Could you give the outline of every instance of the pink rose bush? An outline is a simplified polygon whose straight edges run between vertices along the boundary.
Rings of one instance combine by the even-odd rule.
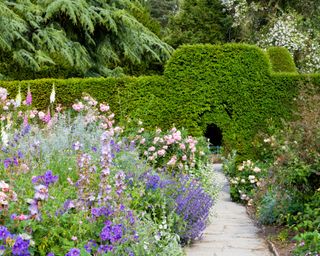
[[[180,131],[174,127],[170,130],[166,132],[158,128],[153,132],[147,131],[140,127],[135,139],[136,144],[141,151],[143,156],[154,166],[160,170],[166,169],[170,170],[174,170],[177,172],[188,172],[189,169],[196,168],[198,163],[207,161],[206,157],[208,152],[208,146],[203,139],[197,139],[191,136],[188,136],[185,130]]]

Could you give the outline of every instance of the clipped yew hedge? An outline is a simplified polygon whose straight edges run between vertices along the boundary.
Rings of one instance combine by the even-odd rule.
[[[271,47],[267,49],[267,54],[270,60],[272,71],[277,72],[289,72],[297,73],[297,69],[295,65],[294,61],[290,53],[286,48],[282,47]]]
[[[299,87],[307,83],[313,83],[320,84],[320,75],[299,75],[293,72],[291,68],[276,68],[274,63],[272,71],[269,57],[272,50],[267,53],[255,46],[240,44],[228,44],[224,45],[186,45],[176,50],[167,65],[163,76],[108,78],[69,79],[65,80],[55,79],[45,79],[25,81],[0,81],[0,86],[7,88],[14,97],[19,86],[25,93],[29,84],[33,94],[34,102],[39,109],[46,109],[49,104],[49,97],[53,83],[55,84],[57,103],[71,106],[75,99],[80,99],[83,92],[87,92],[100,101],[108,102],[119,120],[124,120],[128,117],[141,119],[145,124],[146,128],[162,127],[167,128],[174,124],[179,128],[184,127],[195,135],[203,135],[209,124],[215,124],[222,130],[224,147],[228,150],[236,149],[243,158],[249,158],[254,157],[252,142],[257,132],[266,128],[268,119],[272,118],[280,124],[282,119],[291,118],[294,105],[293,98],[297,96]],[[273,71],[281,71],[279,74]]]

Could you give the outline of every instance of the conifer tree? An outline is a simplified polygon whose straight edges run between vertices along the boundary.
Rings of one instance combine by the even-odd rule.
[[[169,58],[172,48],[161,40],[144,25],[148,23],[148,15],[143,16],[144,10],[139,1],[119,0],[26,0],[7,1],[0,0],[0,72],[2,76],[11,79],[20,79],[47,76],[67,77],[72,76],[105,76],[121,74],[123,67],[152,62],[162,63]]]
[[[173,46],[176,47],[182,44],[206,43],[210,43],[214,44],[226,41],[227,31],[231,24],[231,18],[223,11],[223,7],[220,0],[181,0],[179,12],[170,20],[169,26],[170,30],[169,36],[167,41]]]

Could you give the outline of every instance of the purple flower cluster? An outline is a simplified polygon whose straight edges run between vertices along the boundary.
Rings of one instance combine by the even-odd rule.
[[[155,190],[160,187],[161,181],[160,176],[156,174],[157,175],[146,175],[146,189],[150,189]]]
[[[105,225],[100,234],[100,237],[102,241],[109,241],[112,243],[114,243],[118,241],[122,238],[123,234],[123,225],[121,224],[114,224],[114,226],[110,220],[105,221]]]
[[[19,160],[23,158],[23,155],[21,151],[19,149],[18,152],[13,154],[13,156],[11,157],[6,158],[3,162],[5,169],[7,169],[11,166],[18,166],[19,164]]]
[[[50,170],[48,170],[45,174],[38,176],[32,178],[32,183],[36,184],[40,184],[45,186],[48,187],[49,187],[49,185],[53,184],[58,181],[58,176],[53,175],[52,171]]]
[[[92,221],[96,221],[98,223],[103,223],[103,227],[99,235],[101,243],[98,244],[94,241],[89,241],[85,246],[86,251],[90,253],[94,250],[100,255],[108,252],[112,252],[118,255],[117,252],[118,245],[132,241],[137,241],[138,237],[137,233],[134,228],[135,218],[132,211],[128,209],[123,205],[118,205],[114,207],[109,206],[107,207],[93,208],[91,209]],[[101,220],[97,218],[102,217]]]
[[[72,250],[71,248],[67,254],[64,255],[67,256],[80,256],[80,250],[77,248],[72,248]]]
[[[84,245],[84,247],[86,251],[86,252],[91,253],[93,248],[96,248],[98,246],[96,242],[93,240],[88,241],[90,242],[86,242],[88,243]]]
[[[98,208],[93,208],[91,209],[91,213],[93,218],[97,218],[101,216],[107,217],[113,214],[114,211],[110,208],[106,207],[102,207]]]
[[[37,220],[40,220],[40,218],[39,201],[44,201],[48,199],[49,198],[48,187],[52,184],[53,184],[58,180],[58,176],[53,175],[52,171],[48,170],[45,174],[33,177],[32,179],[32,183],[36,184],[34,187],[35,191],[34,198],[29,200],[29,206],[28,208],[30,212],[30,215]]]
[[[116,193],[120,196],[123,191],[126,187],[125,180],[126,175],[125,174],[123,171],[119,171],[115,176]]]
[[[11,235],[7,228],[4,226],[0,226],[0,240],[6,240],[7,237]]]
[[[90,207],[93,203],[96,198],[96,193],[92,190],[91,185],[93,177],[93,176],[96,172],[97,168],[94,164],[92,164],[92,156],[86,153],[81,153],[83,154],[78,155],[77,163],[79,171],[79,178],[77,182],[76,183],[78,195],[77,200],[75,200],[75,204],[77,209],[82,210],[84,210]]]
[[[29,240],[25,240],[18,236],[12,248],[12,253],[13,255],[26,256],[30,255],[30,252],[29,254],[28,249],[30,242]]]
[[[173,184],[175,184],[175,181],[168,179],[161,179],[161,177],[157,174],[152,174],[148,171],[141,175],[140,178],[141,179],[145,182],[146,186],[146,190],[147,189],[155,190],[159,188],[161,189]]]
[[[15,156],[11,158],[7,158],[3,161],[5,169],[8,169],[9,167],[14,165],[17,166],[19,165],[18,158],[16,158]]]
[[[186,243],[197,238],[201,237],[202,233],[206,226],[210,210],[213,204],[213,200],[202,188],[199,182],[187,176],[179,178],[179,183],[181,184],[177,184],[175,199],[176,205],[175,212],[182,217],[185,222],[187,223],[186,228],[182,231],[180,235],[182,243]]]
[[[8,246],[6,249],[7,238],[14,240],[14,243],[12,247],[12,255],[27,256],[31,255],[30,254],[28,250],[29,248],[30,240],[23,239],[20,235],[18,236],[11,234],[8,229],[4,226],[0,226],[0,241],[6,245],[1,245],[0,249],[3,253],[4,252],[12,246]]]

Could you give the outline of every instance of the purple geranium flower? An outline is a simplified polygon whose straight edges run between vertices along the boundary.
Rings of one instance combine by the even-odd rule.
[[[5,240],[10,234],[10,233],[6,227],[4,226],[0,226],[0,240]]]
[[[64,256],[80,256],[80,250],[77,248],[73,248]]]
[[[30,255],[28,251],[28,249],[30,242],[29,240],[25,240],[18,236],[12,248],[12,254],[15,255],[20,255],[18,256],[25,255]]]
[[[53,175],[52,171],[50,170],[48,170],[44,175],[40,175],[32,178],[32,181],[34,184],[37,183],[44,185],[47,187],[52,184],[56,182],[58,180],[58,176]]]

